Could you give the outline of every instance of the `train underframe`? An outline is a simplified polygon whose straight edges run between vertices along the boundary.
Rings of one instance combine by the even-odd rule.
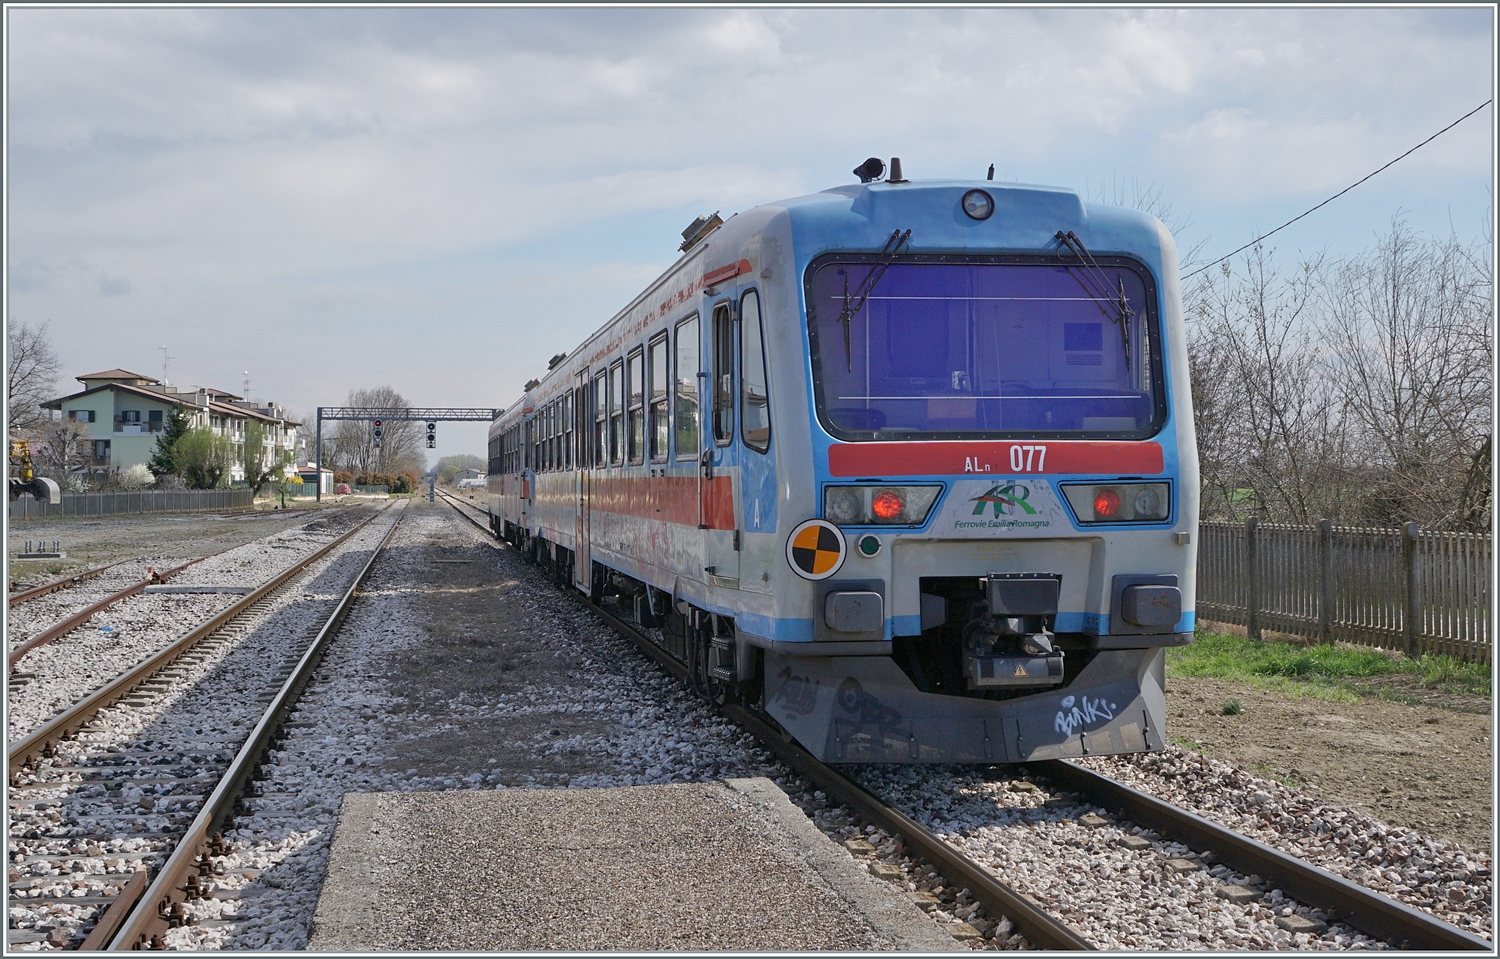
[[[1164,647],[1183,640],[1173,635],[1120,639],[1050,632],[1046,618],[1012,620],[976,652],[975,581],[923,579],[923,595],[944,597],[947,609],[959,611],[918,636],[897,637],[880,653],[861,655],[803,655],[737,630],[734,618],[710,612],[595,562],[588,599],[637,630],[686,667],[696,692],[715,703],[738,702],[774,720],[821,761],[833,763],[1011,763],[1164,749]],[[520,550],[526,560],[550,572],[558,586],[570,586],[574,553],[509,523],[498,523],[497,534]],[[975,663],[987,662],[991,673],[1016,672],[1013,683],[985,681]],[[1044,656],[1026,639],[1043,635]],[[1038,661],[1044,677],[1039,681],[1026,680],[1026,668],[1035,676]]]

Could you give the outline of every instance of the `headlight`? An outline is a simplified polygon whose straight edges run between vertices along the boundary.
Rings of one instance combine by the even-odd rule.
[[[982,221],[988,218],[994,211],[994,200],[985,190],[975,189],[965,193],[962,198],[962,206],[966,214],[973,219]]]
[[[863,507],[859,490],[845,487],[835,487],[828,490],[825,499],[825,517],[837,525],[853,525],[858,523],[863,515]]]
[[[1169,483],[1117,483],[1113,484],[1063,484],[1062,489],[1080,524],[1143,522],[1161,522],[1166,520],[1170,512]]]
[[[824,517],[839,526],[876,525],[894,525],[917,526],[922,524],[941,491],[942,486],[832,486],[825,489]]]

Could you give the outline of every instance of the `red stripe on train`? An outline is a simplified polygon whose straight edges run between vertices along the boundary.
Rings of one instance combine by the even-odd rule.
[[[695,527],[699,524],[699,480],[695,477],[643,477],[616,476],[595,478],[590,481],[589,501],[591,510],[658,520]],[[718,476],[702,482],[702,523],[712,529],[732,530],[736,527],[733,509],[733,489],[730,476]]]
[[[1164,469],[1163,450],[1159,443],[1096,441],[931,441],[925,442],[853,443],[837,444],[829,448],[829,473],[839,477],[871,477],[987,473],[1011,475],[1024,474],[1160,474]]]

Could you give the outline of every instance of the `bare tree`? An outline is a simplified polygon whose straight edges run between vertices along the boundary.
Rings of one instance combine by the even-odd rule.
[[[1376,248],[1340,263],[1325,287],[1323,333],[1329,345],[1331,372],[1344,387],[1349,414],[1357,429],[1357,456],[1373,471],[1363,510],[1366,522],[1388,526],[1409,520],[1440,528],[1488,529],[1490,509],[1489,474],[1493,353],[1490,325],[1493,303],[1488,239],[1468,247],[1455,237],[1422,241],[1398,215]]]
[[[1321,279],[1321,257],[1303,261],[1292,276],[1282,276],[1270,252],[1258,246],[1246,254],[1238,271],[1228,262],[1193,287],[1185,308],[1190,322],[1190,359],[1205,517],[1240,518],[1249,514],[1303,524],[1342,513],[1344,433],[1339,398],[1322,374],[1322,353],[1314,339],[1312,318]]]
[[[25,323],[17,325],[13,321],[7,332],[7,425],[9,433],[16,434],[35,430],[43,421],[39,408],[41,403],[53,398],[62,363],[50,343],[49,322],[44,322],[35,328]]]
[[[368,420],[340,420],[331,443],[331,456],[327,457],[333,468],[345,470],[355,474],[371,472],[394,474],[407,469],[419,474],[425,470],[425,458],[418,444],[422,434],[418,423],[408,420],[388,420],[383,423],[382,447],[374,446],[373,423]],[[393,387],[383,386],[377,388],[350,391],[346,406],[407,411],[411,406]]]
[[[91,456],[91,442],[87,424],[65,419],[42,419],[31,431],[36,438],[36,442],[31,451],[36,470],[39,475],[54,479],[61,485],[69,474],[86,466]]]

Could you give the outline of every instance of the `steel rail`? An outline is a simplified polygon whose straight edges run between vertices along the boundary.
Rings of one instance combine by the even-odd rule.
[[[1186,845],[1216,853],[1220,862],[1240,872],[1263,876],[1295,900],[1323,910],[1330,917],[1406,950],[1495,950],[1495,944],[1416,908],[1404,904],[1096,772],[1066,761],[1050,760],[1029,765],[1050,780],[1068,785],[1102,806],[1120,811],[1134,823],[1180,838]]]
[[[1027,764],[1045,777],[1060,782],[1094,799],[1098,805],[1122,811],[1133,823],[1181,838],[1188,846],[1215,852],[1221,862],[1242,873],[1264,876],[1297,901],[1321,909],[1330,917],[1404,949],[1494,951],[1496,944],[1425,912],[1378,893],[1091,770],[1066,761],[1052,760]],[[845,804],[854,807],[889,830],[901,833],[953,882],[963,882],[991,911],[1006,914],[1032,942],[1055,949],[1094,949],[1079,936],[1076,942],[1062,942],[1063,936],[1078,934],[1045,914],[1033,900],[981,872],[971,876],[966,866],[984,869],[931,836],[938,847],[930,851],[919,839],[926,831],[808,753],[745,708],[729,704],[721,710],[752,733],[787,762]],[[680,681],[687,678],[686,668],[626,622],[595,606],[597,613]],[[1007,899],[987,903],[978,890],[991,880],[1007,891]],[[486,529],[451,496],[443,494],[455,511],[482,529]],[[1063,927],[1056,946],[1047,942],[1047,921]],[[951,874],[943,858],[946,854],[958,857]]]
[[[140,581],[95,603],[27,640],[8,655],[8,668],[13,672],[22,658],[31,651],[41,646],[49,644],[65,636],[102,611],[140,592],[150,585],[164,583],[189,567],[220,554],[214,553],[191,561],[180,566]]]
[[[41,585],[17,592],[9,596],[8,603],[10,607],[84,581],[100,574],[129,560],[120,560],[105,565],[76,572]]]
[[[908,848],[930,861],[953,886],[968,887],[973,896],[993,914],[1007,916],[1033,944],[1049,949],[1088,951],[1098,949],[1075,929],[1046,912],[1038,902],[995,877],[993,873],[792,742],[755,714],[735,704],[721,706],[721,712],[752,734],[790,766],[810,780],[838,803],[852,808],[889,831],[904,836]],[[622,635],[636,644],[645,654],[680,682],[688,679],[688,669],[629,624],[593,604],[590,609]],[[490,533],[452,497],[444,498],[463,518]]]
[[[170,928],[169,918],[172,906],[188,899],[187,878],[196,877],[199,854],[213,833],[232,813],[233,802],[240,796],[281,722],[290,710],[349,611],[360,588],[405,515],[404,507],[343,595],[333,611],[267,707],[262,716],[148,888],[140,896],[139,903],[107,946],[110,951],[134,949]]]
[[[169,646],[127,671],[56,716],[16,743],[8,746],[7,755],[9,776],[13,784],[18,772],[33,761],[48,746],[67,737],[88,723],[98,712],[123,698],[138,685],[244,612],[300,572],[357,533],[381,514],[376,513],[336,539],[294,563],[289,568]]]

